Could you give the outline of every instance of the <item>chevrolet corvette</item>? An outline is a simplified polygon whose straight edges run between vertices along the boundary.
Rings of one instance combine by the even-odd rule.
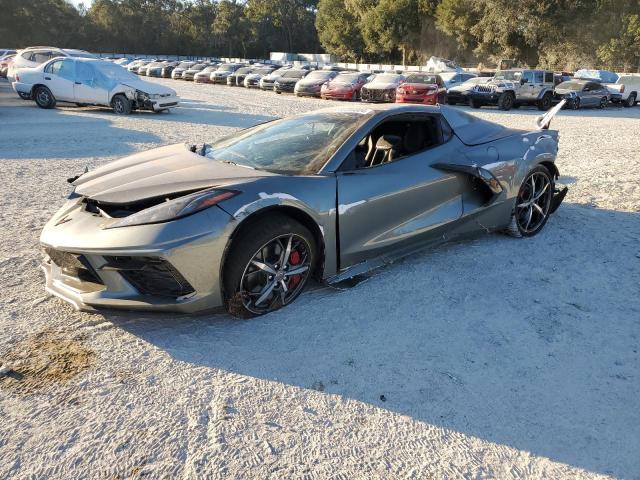
[[[45,254],[42,266],[46,277],[46,289],[82,310],[111,307],[192,312],[224,307],[238,316],[260,315],[293,303],[312,277],[329,284],[351,278],[424,248],[482,231],[506,232],[516,237],[529,237],[541,231],[566,194],[567,188],[556,183],[559,173],[555,164],[559,134],[547,127],[562,103],[539,119],[533,131],[509,129],[446,106],[404,105],[353,105],[318,110],[257,125],[210,144],[198,145],[176,144],[138,153],[67,179],[74,186],[67,201],[45,226],[40,238]]]

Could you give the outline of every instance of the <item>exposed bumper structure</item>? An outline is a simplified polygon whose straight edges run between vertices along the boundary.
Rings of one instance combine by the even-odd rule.
[[[213,207],[188,217],[165,223],[126,227],[126,236],[119,228],[103,229],[105,218],[87,212],[82,200],[68,202],[44,228],[40,240],[45,252],[45,259],[41,265],[46,277],[46,291],[70,303],[78,310],[94,310],[100,308],[125,308],[129,309],[191,312],[215,308],[223,305],[220,277],[223,253],[233,226],[231,217],[218,207]]]

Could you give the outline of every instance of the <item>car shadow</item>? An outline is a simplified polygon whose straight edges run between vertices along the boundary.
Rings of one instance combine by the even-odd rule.
[[[446,246],[403,260],[343,290],[325,286],[308,291],[290,307],[252,320],[237,320],[225,314],[181,315],[106,312],[105,316],[116,325],[184,362],[346,397],[410,417],[415,420],[521,450],[587,470],[627,478],[636,478],[640,469],[640,377],[638,368],[640,359],[640,215],[564,203],[540,235],[522,241],[494,233]]]

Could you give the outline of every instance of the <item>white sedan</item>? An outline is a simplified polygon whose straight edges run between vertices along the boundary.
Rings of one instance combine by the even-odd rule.
[[[57,58],[32,69],[21,69],[17,71],[12,86],[21,96],[28,95],[42,108],[53,108],[58,101],[75,103],[81,105],[98,105],[111,106],[116,114],[128,114],[133,109],[143,109],[161,112],[178,105],[179,99],[173,89],[141,79],[121,66],[102,60],[74,58]]]

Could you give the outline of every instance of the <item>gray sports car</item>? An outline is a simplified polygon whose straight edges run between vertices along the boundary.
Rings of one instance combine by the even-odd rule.
[[[547,128],[554,111],[538,121],[539,128],[530,132],[506,128],[445,106],[402,105],[354,106],[315,111],[258,125],[213,143],[197,146],[178,144],[138,153],[69,179],[75,188],[64,205],[45,226],[40,239],[46,253],[44,264],[47,290],[81,309],[113,307],[191,312],[223,306],[235,314],[264,314],[291,303],[301,292],[312,275],[325,282],[337,282],[365,272],[416,250],[481,231],[504,231],[521,238],[539,233],[568,190],[554,182],[559,175],[555,164],[559,133]]]

